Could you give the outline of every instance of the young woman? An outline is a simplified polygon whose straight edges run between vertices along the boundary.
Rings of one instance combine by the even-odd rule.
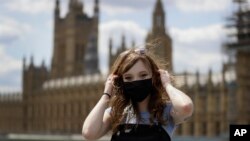
[[[144,48],[138,48],[136,49],[131,49],[121,53],[115,62],[111,72],[105,84],[104,93],[96,105],[86,118],[83,125],[82,132],[83,136],[87,139],[92,140],[98,139],[104,135],[109,131],[112,130],[112,134],[111,141],[170,141],[176,127],[192,115],[193,111],[193,103],[189,96],[185,94],[171,85],[170,76],[166,70],[161,69],[148,50]]]

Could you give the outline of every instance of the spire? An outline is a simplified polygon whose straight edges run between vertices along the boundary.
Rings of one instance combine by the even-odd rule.
[[[111,37],[109,40],[109,50],[110,54],[112,54],[112,50],[113,46],[112,48],[113,44],[112,39]]]
[[[196,72],[196,85],[198,85],[199,87],[200,83],[200,74],[198,70]]]
[[[34,62],[33,55],[31,55],[30,60],[30,66],[34,67],[32,66],[34,66]]]
[[[213,70],[209,69],[208,79],[207,82],[208,80],[207,84],[209,88],[212,88],[213,86],[212,75],[212,71]]]
[[[23,57],[23,70],[27,69],[26,68],[26,59],[27,58]]]
[[[187,89],[188,84],[187,73],[187,72],[186,70],[184,73],[184,85]]]
[[[161,0],[157,0],[154,11],[153,18],[153,33],[155,33],[164,32],[165,34],[165,14]]]
[[[200,85],[201,87],[200,82],[200,73],[197,69],[195,76],[196,81],[194,85],[194,91],[196,96],[198,96],[198,94],[200,91]]]
[[[209,69],[209,73],[208,80],[210,82],[212,82],[212,71],[213,70]]]
[[[223,63],[222,68],[221,72],[222,70],[221,74],[222,76],[221,80],[222,78],[222,82],[220,83],[221,93],[222,95],[225,94],[226,89],[225,85],[226,86],[225,74],[227,69],[227,64]]]
[[[122,37],[122,41],[121,46],[122,51],[126,50],[125,39],[125,35],[123,33]]]
[[[135,46],[135,40],[133,38],[132,42],[131,46],[132,44],[132,48],[136,47]]]
[[[45,60],[43,58],[41,65],[41,67],[45,67]]]
[[[161,0],[157,0],[157,2],[155,8],[155,12],[158,10],[162,12],[164,12]]]
[[[70,0],[69,5],[69,10],[70,12],[74,11],[81,12],[83,11],[83,3],[79,0]]]
[[[99,0],[95,0],[94,13],[95,16],[98,16],[99,14]]]
[[[55,7],[55,12],[54,15],[55,13],[55,17],[57,20],[60,16],[60,0],[56,0]]]
[[[69,0],[70,2],[69,3],[69,7],[73,7],[78,5],[78,0]]]
[[[112,38],[110,38],[109,41],[109,70],[111,67],[113,62],[112,61],[112,57],[113,59],[112,55],[113,57],[112,52],[113,45]]]
[[[60,8],[60,1],[58,0],[56,0],[56,3],[55,8],[58,9]]]
[[[225,83],[226,81],[225,77],[227,68],[227,66],[224,62],[223,64],[222,71],[222,82]]]

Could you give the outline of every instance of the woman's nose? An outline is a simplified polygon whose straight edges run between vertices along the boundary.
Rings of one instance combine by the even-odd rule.
[[[142,79],[138,77],[135,77],[133,81],[138,81]]]

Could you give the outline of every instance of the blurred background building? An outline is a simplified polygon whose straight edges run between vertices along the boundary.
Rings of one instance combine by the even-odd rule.
[[[68,134],[81,134],[82,123],[87,115],[98,101],[102,94],[106,76],[102,75],[98,67],[98,50],[99,0],[95,0],[93,9],[94,13],[93,17],[89,17],[83,10],[83,3],[77,0],[70,0],[68,4],[69,10],[65,17],[60,17],[60,0],[56,0],[54,11],[54,41],[53,54],[50,70],[43,63],[39,66],[34,65],[32,56],[30,59],[30,63],[26,65],[26,58],[23,59],[22,84],[23,93],[19,94],[12,93],[5,95],[0,95],[0,134],[17,133]],[[195,107],[194,113],[191,119],[177,128],[176,136],[185,137],[194,137],[198,139],[206,137],[217,138],[229,137],[229,124],[250,124],[250,110],[248,103],[250,100],[250,72],[250,11],[247,7],[248,5],[245,0],[234,0],[239,6],[238,10],[229,18],[227,28],[234,28],[237,32],[229,35],[229,39],[223,47],[228,56],[228,62],[223,63],[223,68],[221,74],[213,74],[212,70],[208,70],[208,75],[202,75],[198,72],[186,72],[182,74],[175,74],[172,65],[172,40],[166,29],[164,8],[162,4],[161,0],[156,0],[152,18],[152,27],[147,36],[144,42],[149,42],[155,39],[161,39],[161,44],[155,51],[155,53],[169,62],[168,69],[175,75],[177,87],[185,92],[193,99]],[[133,41],[130,46],[125,44],[125,36],[122,36],[121,47],[113,54],[113,46],[111,37],[109,43],[109,55],[109,68],[117,56],[124,50],[136,46]]]

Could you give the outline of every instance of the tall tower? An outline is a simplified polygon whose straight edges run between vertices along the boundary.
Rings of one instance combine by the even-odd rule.
[[[87,53],[84,58],[86,67],[85,70],[85,74],[89,74],[100,73],[100,70],[98,68],[98,49],[98,38],[99,32],[98,28],[99,20],[99,0],[95,0],[95,3],[93,11],[94,12],[93,21],[93,30],[89,37],[89,41],[87,45],[86,51]]]
[[[165,26],[165,14],[161,0],[157,0],[154,9],[152,21],[152,26],[151,30],[148,34],[146,40],[147,43],[154,43],[156,40],[157,44],[156,47],[154,51],[156,55],[157,55],[166,62],[167,66],[167,69],[171,72],[173,71],[172,58],[172,40],[166,31]]]
[[[86,74],[99,73],[98,60],[98,41],[99,7],[99,1],[97,0],[95,1],[95,5],[94,10],[95,13],[93,17],[89,17],[84,11],[84,7],[83,3],[79,0],[70,0],[68,6],[69,10],[65,18],[60,18],[60,1],[56,0],[54,20],[54,44],[52,61],[51,66],[51,78],[58,78]]]
[[[249,124],[250,122],[250,112],[249,103],[250,97],[249,93],[250,89],[250,85],[249,80],[250,76],[249,71],[250,73],[250,28],[249,24],[250,20],[250,7],[249,9],[250,4],[249,1],[245,0],[235,0],[233,1],[237,3],[239,7],[238,10],[228,19],[230,20],[227,26],[229,28],[237,29],[235,30],[237,31],[233,36],[233,37],[238,40],[233,40],[229,41],[226,44],[225,49],[229,52],[234,52],[235,56],[229,56],[229,60],[234,60],[233,64],[234,64],[236,74],[237,90],[236,98],[235,107],[237,107],[237,111],[234,111],[238,113],[236,119],[234,119],[237,124]],[[232,37],[230,34],[229,37]],[[232,58],[234,59],[230,59],[230,57]]]

